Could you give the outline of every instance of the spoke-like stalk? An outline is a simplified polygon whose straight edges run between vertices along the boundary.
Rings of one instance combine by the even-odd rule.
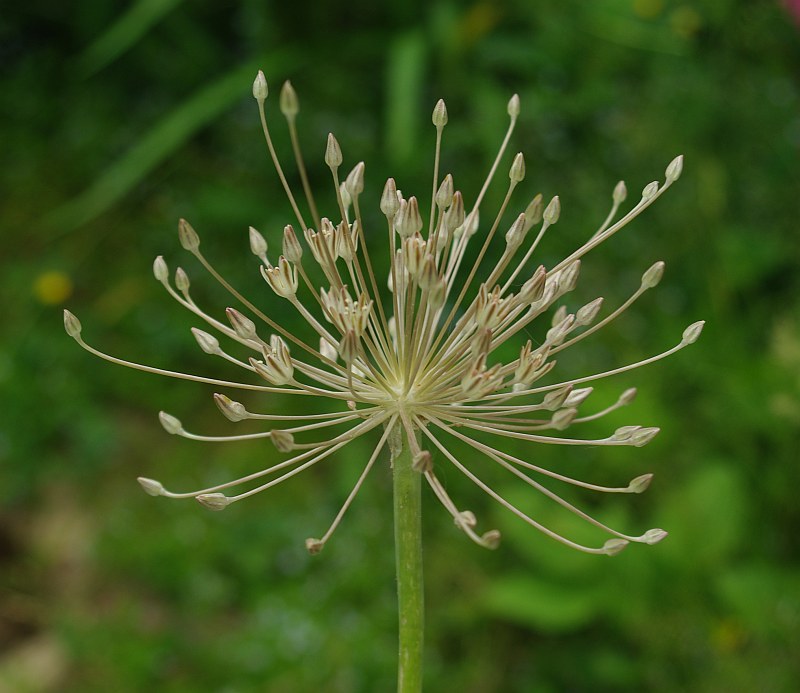
[[[422,664],[423,654],[424,608],[421,531],[421,474],[413,469],[411,449],[404,439],[400,425],[396,424],[391,434],[391,443],[393,475],[395,538],[398,600],[399,634],[398,693],[419,693],[422,689]]]

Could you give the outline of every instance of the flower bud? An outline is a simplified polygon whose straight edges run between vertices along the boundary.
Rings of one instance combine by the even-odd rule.
[[[665,172],[665,177],[667,182],[674,182],[680,177],[683,167],[683,155],[679,155],[670,162]]]
[[[215,393],[213,396],[215,403],[223,415],[229,420],[233,422],[238,422],[249,418],[249,414],[242,404],[229,398],[222,394]]]
[[[166,432],[172,435],[182,432],[182,425],[179,419],[163,411],[159,412],[159,419],[162,426]]]
[[[537,224],[542,220],[543,212],[543,198],[540,192],[531,201],[525,210],[526,224],[525,228],[526,232],[532,227]]]
[[[554,196],[543,212],[543,216],[544,222],[550,225],[557,223],[560,215],[560,199],[558,196]]]
[[[654,475],[651,473],[641,475],[631,480],[627,488],[628,492],[639,494],[647,490],[650,485]]]
[[[290,452],[294,446],[294,436],[289,432],[281,430],[272,430],[270,433],[270,439],[278,451],[284,453]]]
[[[613,538],[606,541],[602,549],[603,553],[609,556],[613,556],[618,554],[628,546],[629,541],[618,538]]]
[[[196,496],[196,500],[207,509],[214,511],[221,511],[227,507],[232,502],[230,498],[221,493],[209,493]]]
[[[333,134],[329,133],[324,157],[326,165],[333,170],[338,169],[342,162],[343,158],[340,146],[337,140]]]
[[[64,318],[64,323],[65,329],[68,335],[76,339],[80,335],[82,327],[80,322],[75,315],[68,310],[65,309],[63,314]]]
[[[453,178],[451,174],[447,174],[442,181],[436,194],[435,200],[437,207],[441,210],[447,209],[451,204],[453,200],[454,188]]]
[[[365,165],[363,161],[357,164],[348,175],[345,181],[345,187],[351,198],[355,199],[364,190],[364,179]]]
[[[494,550],[499,546],[501,538],[501,533],[497,530],[490,530],[483,534],[480,541],[481,545],[487,549]]]
[[[642,289],[648,289],[653,288],[659,284],[663,276],[665,265],[664,261],[658,261],[651,266],[642,276],[641,285]]]
[[[283,85],[280,93],[279,102],[280,109],[283,115],[288,119],[293,119],[299,111],[299,104],[296,92],[295,91],[289,80],[286,80]]]
[[[226,315],[232,327],[238,336],[245,340],[252,340],[257,338],[256,328],[255,323],[236,309],[228,307],[226,310]]]
[[[629,444],[630,444],[636,447],[642,447],[647,444],[660,432],[660,428],[656,427],[644,427],[632,433],[629,439]]]
[[[512,119],[516,119],[520,113],[520,99],[518,94],[514,94],[510,99],[507,105],[507,113]]]
[[[625,390],[620,396],[618,400],[618,404],[622,405],[626,405],[631,403],[635,398],[637,394],[637,389],[634,387]]]
[[[518,183],[525,179],[524,178],[526,174],[524,156],[520,151],[515,157],[512,163],[509,173],[509,177],[512,183]]]
[[[382,195],[380,203],[380,209],[385,216],[390,219],[394,217],[397,213],[400,205],[399,204],[395,180],[393,178],[389,178],[386,182]]]
[[[685,345],[693,344],[699,337],[703,329],[705,321],[703,320],[692,324],[685,329],[682,336],[682,344]]]
[[[651,545],[655,544],[663,540],[667,535],[668,537],[668,532],[662,529],[658,528],[654,528],[649,530],[642,535],[642,539],[646,544]]]
[[[522,243],[525,236],[527,224],[525,214],[523,213],[518,216],[506,233],[505,238],[507,244],[512,250],[518,248]]]
[[[305,540],[305,545],[306,549],[310,555],[316,555],[320,553],[324,547],[324,543],[318,539],[314,538],[309,538]]]
[[[626,199],[627,195],[627,189],[624,181],[620,180],[616,185],[613,191],[612,196],[613,203],[617,205],[621,204]]]
[[[644,187],[642,193],[642,199],[646,201],[651,199],[655,196],[658,191],[659,187],[658,181],[653,181]]]
[[[448,116],[446,106],[444,100],[440,99],[436,104],[432,114],[432,121],[438,130],[442,128],[448,123]]]
[[[169,272],[168,267],[163,257],[164,256],[158,256],[153,263],[153,273],[156,279],[163,284],[168,280]]]
[[[137,480],[144,491],[151,496],[162,496],[165,489],[161,483],[155,480],[143,477],[138,477]]]
[[[179,240],[183,248],[186,250],[194,253],[198,248],[200,244],[200,239],[193,227],[184,219],[179,219]]]
[[[586,304],[579,309],[576,314],[575,321],[575,326],[586,326],[592,323],[596,318],[603,304],[603,297],[599,297]]]
[[[265,264],[267,264],[266,255],[268,247],[267,242],[261,233],[252,226],[249,226],[249,243],[251,252]]]
[[[192,327],[191,331],[202,351],[208,354],[215,355],[220,354],[220,347],[219,342],[216,337],[202,330]]]
[[[175,274],[175,285],[178,290],[185,294],[189,291],[190,285],[190,281],[188,275],[181,267],[177,267]]]
[[[282,248],[283,254],[289,262],[295,263],[299,263],[302,257],[303,251],[295,232],[293,226],[290,224],[284,227]]]
[[[258,102],[262,103],[268,97],[268,85],[265,77],[263,71],[259,70],[253,84],[252,90],[253,96]]]

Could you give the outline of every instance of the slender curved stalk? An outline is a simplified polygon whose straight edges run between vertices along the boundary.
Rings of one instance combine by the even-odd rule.
[[[412,455],[408,445],[404,445],[400,425],[396,424],[391,436],[397,580],[399,631],[398,693],[420,693],[422,689],[422,671],[424,624],[424,605],[421,532],[421,474],[412,468]]]

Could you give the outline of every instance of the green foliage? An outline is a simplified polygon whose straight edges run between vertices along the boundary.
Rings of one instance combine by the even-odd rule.
[[[686,154],[685,175],[670,193],[620,237],[585,261],[575,305],[601,295],[616,306],[656,259],[668,263],[664,282],[623,317],[558,364],[564,373],[593,372],[645,357],[676,341],[686,324],[705,317],[709,325],[693,351],[602,386],[593,396],[598,410],[632,384],[641,391],[636,402],[610,420],[586,426],[587,437],[631,422],[663,427],[661,436],[643,450],[563,449],[530,445],[508,450],[545,467],[600,483],[624,483],[645,471],[657,474],[647,494],[619,499],[579,492],[569,497],[601,519],[634,534],[659,525],[671,535],[656,547],[632,547],[615,558],[580,556],[525,527],[436,458],[449,492],[485,526],[501,528],[505,541],[491,554],[467,543],[430,496],[425,501],[429,689],[471,691],[793,691],[800,676],[800,562],[797,448],[800,425],[800,335],[797,208],[800,43],[797,25],[779,3],[644,0],[391,3],[205,3],[77,1],[14,6],[0,17],[3,209],[0,286],[4,301],[0,378],[4,404],[0,435],[1,556],[3,573],[0,689],[13,673],[18,690],[99,691],[370,691],[390,689],[394,681],[395,631],[390,473],[378,465],[330,545],[317,557],[307,557],[302,543],[328,526],[367,458],[362,444],[269,494],[218,514],[142,494],[134,477],[153,476],[176,488],[201,488],[268,465],[275,452],[253,443],[214,448],[166,436],[155,418],[160,408],[174,413],[198,432],[227,433],[206,388],[125,371],[92,360],[62,333],[60,309],[69,304],[94,342],[112,353],[169,368],[225,377],[226,369],[199,352],[188,330],[193,324],[151,279],[150,264],[157,253],[190,272],[198,301],[221,310],[228,299],[180,250],[174,230],[178,217],[190,218],[222,272],[262,306],[273,305],[247,247],[247,224],[258,227],[274,246],[290,212],[266,158],[249,89],[256,65],[268,72],[273,110],[282,79],[290,77],[300,97],[298,128],[321,207],[333,201],[322,159],[327,131],[336,132],[348,164],[366,160],[365,213],[377,220],[377,200],[386,176],[394,174],[405,193],[428,196],[434,131],[429,111],[440,96],[448,103],[443,165],[469,197],[476,193],[503,133],[507,97],[518,91],[523,111],[512,147],[527,154],[526,194],[561,195],[562,220],[541,251],[544,264],[574,247],[605,217],[614,183],[623,176],[632,192],[658,177],[674,154]],[[491,465],[454,445],[464,462],[538,520],[579,539],[598,534]],[[289,161],[289,140],[275,117],[278,155]],[[293,411],[298,401],[253,401],[247,405]],[[503,191],[490,189],[486,205],[498,205]]]

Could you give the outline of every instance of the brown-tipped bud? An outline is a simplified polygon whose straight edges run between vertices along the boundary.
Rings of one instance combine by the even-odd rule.
[[[320,553],[324,547],[324,543],[318,539],[314,538],[309,538],[305,540],[305,547],[310,555],[316,555]]]
[[[639,494],[647,490],[650,485],[654,475],[651,473],[641,475],[631,480],[627,488],[628,492]]]
[[[297,95],[289,80],[286,80],[283,85],[280,93],[279,102],[280,109],[283,115],[288,119],[293,119],[299,111],[299,103]]]
[[[562,407],[573,389],[573,385],[566,385],[558,389],[547,392],[542,401],[542,407],[550,411],[554,411]]]
[[[629,541],[618,538],[613,538],[606,541],[602,548],[602,552],[606,555],[613,556],[618,554],[628,546]]]
[[[363,192],[364,186],[365,163],[361,161],[354,167],[348,175],[345,181],[345,187],[351,198],[354,199]]]
[[[156,480],[143,477],[138,477],[137,480],[142,488],[148,495],[156,497],[162,495],[165,489],[161,483]]]
[[[217,355],[220,353],[220,347],[219,342],[216,337],[198,328],[192,327],[191,331],[202,351],[208,354]]]
[[[482,546],[488,549],[493,550],[497,549],[501,540],[501,533],[497,530],[491,530],[484,533],[481,538],[480,542]]]
[[[209,493],[196,496],[196,500],[207,509],[217,512],[225,509],[232,502],[230,498],[221,493]]]
[[[226,315],[233,329],[240,338],[247,340],[255,339],[257,337],[256,328],[254,322],[234,308],[228,307],[226,310]]]
[[[427,253],[422,263],[418,278],[418,284],[423,291],[429,291],[438,281],[438,273],[434,257]]]
[[[543,198],[540,192],[531,201],[525,210],[526,224],[526,232],[541,221],[543,216]]]
[[[543,220],[549,225],[557,224],[560,214],[560,200],[558,196],[554,196],[543,212]]]
[[[185,294],[189,291],[190,287],[190,281],[188,276],[186,272],[179,266],[176,270],[174,279],[176,288],[180,291]]]
[[[562,270],[558,277],[558,292],[560,296],[571,291],[575,288],[580,272],[581,262],[580,260],[576,260]]]
[[[701,320],[692,324],[685,329],[682,336],[682,345],[687,345],[692,344],[697,341],[704,327],[705,321]]]
[[[683,166],[683,155],[680,155],[673,159],[665,170],[665,177],[667,182],[673,182],[679,178],[682,172]]]
[[[516,119],[520,113],[520,99],[518,94],[514,94],[510,99],[507,106],[507,113],[512,119]]]
[[[440,211],[447,209],[451,204],[453,200],[454,188],[453,178],[451,174],[447,174],[442,181],[435,196],[435,202]]]
[[[593,391],[593,387],[587,387],[585,388],[581,388],[573,389],[572,391],[565,400],[563,406],[568,407],[578,407],[590,396]]]
[[[506,243],[512,250],[519,247],[523,242],[526,232],[527,221],[524,213],[518,216],[507,232],[505,236]]]
[[[558,345],[562,343],[565,338],[574,327],[575,319],[575,314],[568,314],[560,322],[548,330],[546,334],[546,343],[551,346]]]
[[[515,157],[509,171],[509,177],[512,182],[516,184],[524,180],[526,171],[525,166],[524,155],[520,152]]]
[[[430,472],[433,468],[432,457],[430,452],[426,450],[422,450],[414,455],[412,462],[412,469],[417,472],[423,474]]]
[[[562,408],[555,412],[552,417],[550,422],[552,427],[557,430],[566,430],[572,422],[578,413],[576,408]]]
[[[262,103],[268,97],[268,85],[265,77],[263,71],[259,70],[253,84],[252,90],[253,96],[256,100]]]
[[[493,334],[490,329],[481,329],[474,335],[471,345],[471,355],[476,358],[487,356],[491,348]]]
[[[299,263],[302,257],[303,249],[295,233],[293,226],[290,224],[284,227],[282,248],[283,254],[289,262],[295,263]]]
[[[596,318],[602,306],[604,298],[599,297],[581,307],[577,312],[575,318],[575,326],[586,326],[591,324]]]
[[[452,203],[445,215],[445,225],[447,230],[452,233],[463,224],[465,217],[465,212],[462,193],[456,190],[453,195]]]
[[[417,198],[413,195],[405,204],[401,203],[400,208],[395,218],[394,224],[396,232],[403,238],[407,238],[421,231],[423,223],[419,209]]]
[[[620,180],[616,185],[613,191],[612,196],[612,200],[615,205],[619,205],[626,199],[627,195],[627,189],[624,181]]]
[[[233,422],[238,422],[249,418],[249,414],[242,404],[229,398],[223,394],[215,393],[213,396],[215,403],[223,415],[229,420]]]
[[[270,431],[270,439],[278,451],[282,453],[288,453],[294,448],[294,436],[289,432],[277,429]]]
[[[179,219],[179,240],[183,248],[188,251],[194,253],[199,248],[200,242],[199,236],[190,224],[184,219]]]
[[[658,181],[653,181],[645,186],[642,191],[642,199],[646,201],[651,199],[655,196],[658,191],[659,187]]]
[[[69,336],[76,338],[80,335],[82,327],[80,322],[76,316],[68,310],[65,309],[63,313],[65,330]]]
[[[432,123],[439,129],[443,128],[448,123],[448,114],[444,100],[439,99],[434,108],[432,115]]]
[[[344,363],[350,366],[358,355],[358,338],[355,331],[353,329],[349,329],[344,335],[340,341],[338,349],[339,355],[342,359]]]
[[[163,284],[168,281],[169,273],[167,264],[162,256],[158,256],[153,263],[153,274],[156,279]]]
[[[179,419],[163,411],[159,411],[159,420],[162,426],[167,433],[174,435],[182,432],[182,424]]]
[[[658,261],[651,266],[642,276],[641,285],[642,289],[648,289],[653,288],[659,284],[664,274],[665,264],[663,261]]]
[[[327,141],[325,155],[324,159],[327,166],[332,169],[338,169],[343,160],[341,149],[337,140],[333,134],[329,133]]]
[[[249,226],[249,243],[251,252],[265,264],[267,264],[266,255],[268,247],[267,242],[261,233],[252,226]]]
[[[398,198],[396,184],[394,178],[389,178],[386,182],[381,198],[380,204],[380,208],[382,212],[387,218],[392,219],[397,213],[400,205]]]
[[[420,234],[416,234],[403,240],[403,251],[406,269],[412,278],[416,278],[426,257],[426,250],[427,244],[422,238]]]
[[[540,265],[534,273],[523,285],[519,293],[519,298],[521,302],[528,304],[532,304],[540,300],[543,294],[547,277],[546,269]]]

